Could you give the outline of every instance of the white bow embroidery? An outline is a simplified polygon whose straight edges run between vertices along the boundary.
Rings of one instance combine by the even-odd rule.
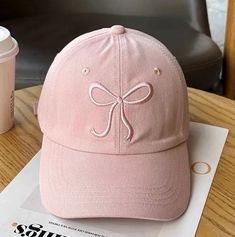
[[[113,112],[115,107],[119,104],[120,106],[121,119],[128,131],[128,136],[127,134],[126,140],[131,140],[131,139],[133,135],[133,129],[126,117],[125,114],[124,108],[124,104],[130,104],[128,105],[138,104],[144,102],[146,102],[150,97],[152,93],[152,88],[151,84],[143,82],[135,86],[130,90],[122,96],[118,96],[116,95],[106,88],[101,84],[97,82],[95,82],[90,85],[89,90],[89,96],[91,100],[95,105],[100,106],[106,106],[111,105],[109,112],[108,118],[108,122],[106,128],[103,132],[100,133],[96,132],[94,128],[91,131],[92,134],[98,137],[102,137],[106,136],[109,132],[110,131]],[[95,88],[99,89],[105,92],[114,98],[114,100],[106,103],[101,103],[96,101],[93,96],[93,91]],[[140,99],[131,101],[126,100],[127,97],[133,93],[141,88],[145,87],[149,90],[148,91],[147,95]]]

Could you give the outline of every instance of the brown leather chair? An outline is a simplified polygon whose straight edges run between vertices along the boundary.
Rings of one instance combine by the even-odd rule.
[[[54,57],[69,41],[83,33],[104,27],[109,27],[115,24],[119,24],[145,32],[157,38],[165,44],[177,58],[183,69],[188,86],[206,90],[210,90],[218,80],[221,69],[222,58],[222,54],[220,50],[210,37],[206,6],[205,0],[98,0],[23,0],[19,1],[15,0],[2,0],[0,11],[0,25],[9,28],[13,36],[19,41],[20,52],[17,58],[16,73],[16,89],[43,83],[47,71]]]

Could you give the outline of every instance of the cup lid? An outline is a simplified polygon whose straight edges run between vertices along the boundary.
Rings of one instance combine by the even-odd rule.
[[[8,29],[4,28],[5,27],[0,26],[0,61],[4,61],[6,58],[6,60],[10,57],[15,56],[18,52],[18,45],[15,39],[11,37],[11,35]]]

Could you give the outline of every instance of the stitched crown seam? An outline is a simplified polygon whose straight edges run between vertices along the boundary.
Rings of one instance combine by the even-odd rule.
[[[118,65],[117,64],[118,58],[117,60],[118,51],[117,42],[116,44],[116,39],[113,35],[114,45],[115,47],[114,52],[115,50],[114,66],[114,73],[115,83],[118,79],[118,76],[116,72],[117,72]],[[118,149],[118,139],[116,139],[116,134],[118,133],[118,129],[119,129],[117,125],[117,123],[115,123],[115,133],[114,137],[115,141],[114,142],[114,147],[115,145],[114,150],[117,151]],[[115,117],[114,118],[115,120]]]
[[[118,34],[117,40],[118,38],[118,62],[119,60],[118,64],[119,70],[118,69],[119,75],[119,95],[122,95],[122,74],[121,55],[122,57],[121,52],[121,39],[119,35]],[[119,129],[118,140],[118,153],[120,153],[121,145],[121,121],[120,123],[121,119],[121,116],[120,111],[118,116],[119,117],[118,122]],[[120,108],[118,109],[120,110]]]

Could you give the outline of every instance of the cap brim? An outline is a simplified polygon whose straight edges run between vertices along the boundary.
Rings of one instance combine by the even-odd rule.
[[[190,194],[190,173],[188,155],[187,144],[183,143],[171,149],[156,153],[128,155],[120,155],[100,154],[77,151],[66,147],[56,143],[44,136],[40,164],[40,190],[42,202],[45,208],[54,215],[65,218],[121,217],[126,218],[148,219],[164,221],[175,219],[184,213],[188,205]]]

